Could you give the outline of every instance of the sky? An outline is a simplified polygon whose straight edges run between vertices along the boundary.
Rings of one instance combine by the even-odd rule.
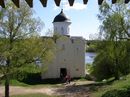
[[[46,35],[48,31],[48,29],[53,30],[53,25],[52,23],[56,15],[58,15],[61,11],[62,8],[66,16],[68,16],[72,23],[71,26],[70,31],[70,35],[73,36],[81,36],[85,38],[85,39],[89,39],[93,37],[92,36],[99,32],[99,25],[100,25],[99,21],[97,17],[98,12],[98,8],[99,6],[97,0],[88,0],[88,1],[87,5],[84,5],[82,0],[75,0],[73,7],[70,7],[68,1],[69,0],[61,0],[60,7],[57,7],[54,2],[54,0],[48,0],[47,5],[47,7],[43,7],[39,0],[33,0],[34,5],[33,10],[35,11],[35,15],[39,17],[44,23],[45,24],[43,30],[41,31],[41,35]]]

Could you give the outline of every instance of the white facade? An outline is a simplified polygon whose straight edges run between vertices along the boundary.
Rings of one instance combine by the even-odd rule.
[[[85,39],[84,39],[81,37],[69,37],[69,31],[71,22],[69,20],[65,15],[62,10],[60,14],[56,16],[53,22],[54,30],[54,34],[57,33],[61,35],[61,37],[56,40],[56,46],[57,50],[55,54],[54,60],[47,66],[47,70],[46,71],[42,73],[42,79],[53,78],[59,78],[62,76],[60,75],[66,76],[68,73],[72,78],[77,77],[84,77],[85,75],[85,68],[86,70],[85,63]]]
[[[66,37],[62,38],[62,37],[56,41],[57,51],[54,59],[52,63],[48,65],[48,67],[47,71],[42,74],[42,78],[44,79],[49,78],[60,78],[60,76],[62,72],[66,72],[66,74],[69,74],[72,78],[77,77],[84,77],[85,75],[85,40],[81,37]]]
[[[65,35],[69,35],[70,27],[71,22],[55,22],[53,23],[54,29],[54,34]]]

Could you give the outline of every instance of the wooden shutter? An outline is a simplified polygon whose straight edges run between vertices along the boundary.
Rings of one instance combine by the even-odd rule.
[[[12,0],[13,3],[19,8],[20,7],[19,4],[19,0]]]
[[[60,4],[61,0],[54,0],[56,5],[56,6],[60,6]]]
[[[69,1],[69,5],[72,6],[73,6],[74,2],[74,0],[67,0]]]
[[[103,1],[104,0],[98,0],[98,4],[101,5]]]
[[[46,7],[47,5],[47,0],[40,0],[41,4],[42,2],[43,7]]]
[[[32,8],[33,6],[33,0],[25,0],[26,2],[29,6],[30,7]]]
[[[88,0],[83,0],[83,3],[86,4],[87,4]]]
[[[3,8],[5,8],[5,5],[4,0],[0,0],[0,6]]]

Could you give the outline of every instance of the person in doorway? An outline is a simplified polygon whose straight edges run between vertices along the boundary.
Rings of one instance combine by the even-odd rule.
[[[64,77],[62,72],[60,75],[61,82],[64,82]]]
[[[65,80],[66,78],[66,83],[69,83],[70,85],[71,78],[69,74],[67,76],[66,74]]]

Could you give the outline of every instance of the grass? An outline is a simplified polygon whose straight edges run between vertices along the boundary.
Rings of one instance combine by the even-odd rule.
[[[45,94],[41,94],[39,93],[37,94],[30,94],[18,95],[14,95],[10,97],[61,97],[59,96],[50,96]]]
[[[63,81],[62,83],[60,79],[47,79],[43,80],[39,79],[35,79],[35,80],[31,78],[29,79],[28,77],[27,80],[21,81],[19,81],[15,79],[10,80],[10,85],[13,86],[18,86],[27,87],[32,88],[30,87],[34,88],[35,86],[35,88],[46,87],[62,87],[63,85]],[[82,78],[76,78],[72,80],[75,82],[82,81],[86,81],[86,79]],[[2,80],[1,82],[3,86],[5,81],[5,80]]]
[[[10,80],[10,85],[14,86],[18,86],[31,87],[35,87],[33,86],[38,87],[45,87],[43,86],[47,87],[51,87],[49,86],[54,87],[56,86],[57,87],[61,85],[58,85],[62,83],[60,79],[48,79],[44,80],[46,79],[41,79],[41,73],[31,73],[25,72],[25,74],[23,73],[22,75],[24,76],[22,80],[19,76],[11,76],[15,78],[12,80]],[[0,84],[4,85],[4,81],[5,82],[3,78],[2,81],[0,80],[1,83]],[[16,80],[17,79],[19,80]]]
[[[48,81],[49,80],[45,80],[41,82],[37,82],[34,84],[31,83],[33,81],[29,81],[31,82],[29,83],[19,81],[14,79],[12,80],[10,80],[10,85],[13,86],[19,86],[32,88],[36,87],[34,88],[47,87],[62,87],[61,83],[56,83],[58,82],[54,83],[56,82],[52,79]],[[1,83],[3,86],[5,81],[3,80],[2,80]]]
[[[20,82],[16,80],[10,80],[10,85],[15,86],[26,86],[24,87],[29,86],[31,86],[25,83],[21,82]],[[3,86],[4,84],[5,80],[2,80],[1,82]]]
[[[119,90],[128,88],[129,86],[130,88],[130,74],[120,80],[115,81],[111,83],[102,82],[100,83],[93,83],[87,86],[90,87],[90,97],[101,97],[102,95],[103,94],[107,91],[115,89]],[[62,87],[62,85],[57,82],[56,82],[53,80],[45,80],[41,82],[33,84],[30,84],[22,82],[15,80],[11,80],[10,83],[12,86],[21,86],[33,88],[48,87]],[[12,97],[59,97],[57,96],[50,96],[43,94],[27,94],[23,95],[19,95],[11,96]],[[4,81],[2,81],[2,84],[4,84]],[[82,80],[84,79],[79,79],[79,81]]]
[[[122,80],[114,81],[113,83],[106,85],[101,86],[101,88],[99,85],[98,89],[97,89],[94,91],[92,91],[90,97],[101,97],[101,95],[105,93],[107,91],[115,89],[122,90],[120,89],[125,89],[129,87],[130,87],[130,75],[127,75],[127,76],[121,79]],[[95,85],[95,87],[96,87],[96,86]]]

